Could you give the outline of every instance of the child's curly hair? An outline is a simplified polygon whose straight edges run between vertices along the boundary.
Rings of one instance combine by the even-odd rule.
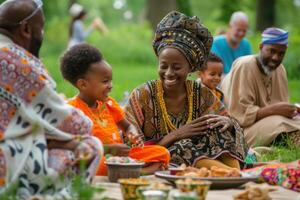
[[[205,64],[200,70],[201,71],[205,71],[207,68],[207,62],[215,62],[224,64],[223,63],[223,62],[221,58],[215,54],[211,52],[210,52],[207,60]]]
[[[61,58],[60,61],[60,69],[62,74],[64,78],[74,85],[75,85],[78,79],[83,78],[83,77],[87,72],[91,65],[92,64],[97,62],[101,62],[103,59],[103,57],[100,51],[96,48],[90,45],[86,44],[78,44],[67,50]]]

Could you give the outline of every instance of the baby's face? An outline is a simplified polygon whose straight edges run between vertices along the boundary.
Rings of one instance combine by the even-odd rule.
[[[212,62],[208,61],[207,64],[207,69],[203,71],[200,72],[201,82],[209,88],[212,89],[214,89],[220,84],[223,71],[223,64],[219,62]]]

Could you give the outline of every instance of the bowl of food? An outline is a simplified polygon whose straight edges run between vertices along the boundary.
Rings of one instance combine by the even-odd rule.
[[[150,183],[148,180],[139,178],[129,178],[127,179],[119,179],[118,183],[119,182],[121,186],[121,189],[124,200],[131,200],[140,199],[141,197],[139,191],[138,193],[138,188],[150,185]]]
[[[207,194],[209,190],[211,183],[210,181],[198,180],[193,180],[189,178],[185,179],[182,179],[175,181],[176,186],[181,192],[188,193],[195,192],[199,200],[205,200]]]
[[[138,191],[141,196],[145,191],[159,191],[163,192],[164,196],[167,197],[169,193],[172,188],[172,187],[163,183],[159,182],[154,182],[147,186],[140,187],[139,186]]]
[[[110,182],[118,182],[118,179],[123,178],[139,178],[140,176],[141,169],[144,165],[144,162],[141,162],[137,160],[133,159],[129,157],[122,157],[114,156],[116,157],[111,157],[107,159],[105,163],[107,166],[107,168],[108,178]]]

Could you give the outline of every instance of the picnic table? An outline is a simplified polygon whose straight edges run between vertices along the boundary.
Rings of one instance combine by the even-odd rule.
[[[107,177],[105,176],[96,176],[93,180],[92,186],[99,187],[105,189],[105,192],[98,194],[95,195],[94,198],[96,200],[106,197],[109,199],[114,200],[123,200],[121,191],[120,186],[118,183],[113,183],[109,182]],[[274,200],[300,200],[300,193],[295,192],[291,190],[286,189],[282,188],[284,187],[276,186],[276,190],[269,193],[270,197]],[[233,199],[233,195],[238,193],[242,191],[242,189],[226,189],[224,190],[209,190],[206,200],[231,200]],[[166,183],[166,181],[162,179],[158,178],[153,175],[149,176],[147,176],[141,177],[150,180],[162,182]]]

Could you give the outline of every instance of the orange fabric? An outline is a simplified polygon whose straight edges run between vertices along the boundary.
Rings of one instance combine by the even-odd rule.
[[[134,147],[130,149],[129,156],[130,157],[134,159],[143,161],[146,163],[151,163],[160,162],[166,164],[164,165],[168,165],[169,164],[170,156],[169,151],[165,148],[161,146],[157,145],[147,145],[149,146],[139,147]],[[97,175],[102,176],[108,175],[107,174],[107,167],[104,162],[106,161],[106,158],[104,156],[101,161],[100,165],[97,172]]]
[[[100,101],[97,101],[97,108],[94,109],[89,107],[86,103],[77,96],[75,98],[71,99],[68,103],[73,106],[78,108],[83,111],[84,114],[90,118],[93,122],[93,135],[97,137],[101,140],[103,144],[118,144],[122,143],[120,132],[117,126],[118,122],[124,119],[125,115],[122,109],[114,99],[110,97],[108,99],[104,104]],[[102,122],[102,124],[99,123],[99,118]]]
[[[139,160],[141,160],[147,163],[157,162],[161,162],[167,165],[169,164],[170,157],[170,153],[169,152],[165,147],[157,145],[147,145],[149,146],[139,147],[135,147],[131,148],[129,153],[129,157]]]
[[[103,156],[100,162],[100,164],[98,168],[98,170],[96,174],[98,176],[106,176],[107,174],[107,167],[105,163],[106,159],[106,158],[107,157]]]
[[[71,105],[81,110],[87,116],[93,121],[93,135],[100,139],[103,144],[119,144],[123,143],[118,128],[117,123],[125,118],[123,110],[113,98],[109,97],[107,101],[103,104],[101,101],[97,101],[97,108],[93,109],[89,107],[86,103],[77,96],[67,102]],[[170,157],[169,151],[165,148],[161,146],[155,145],[149,145],[142,147],[135,147],[130,149],[129,156],[134,159],[141,160],[147,163],[156,162],[161,162],[167,164],[169,163]],[[107,175],[107,168],[105,164],[105,157],[103,157],[98,168],[97,175]],[[100,119],[106,123],[104,126],[96,121]]]

